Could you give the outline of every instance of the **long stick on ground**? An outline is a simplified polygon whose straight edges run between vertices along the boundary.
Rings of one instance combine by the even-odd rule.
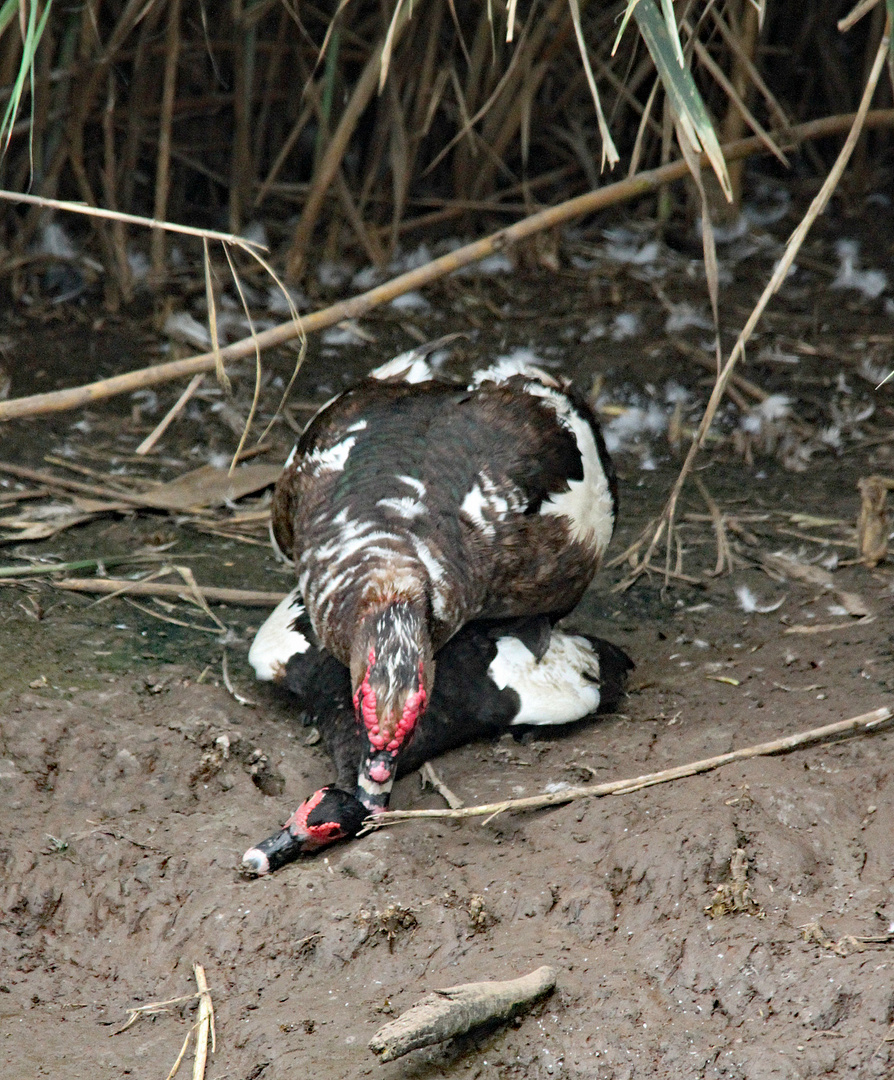
[[[207,353],[122,374],[79,387],[0,402],[0,421],[41,415],[71,409],[167,381],[214,370],[219,357],[224,363],[255,355],[256,350],[282,345],[300,334],[318,331],[348,319],[357,318],[409,291],[416,290],[534,234],[604,208],[637,198],[663,185],[689,175],[685,161],[676,161],[548,208],[359,295],[303,317],[299,324],[292,320],[221,349],[218,355]],[[857,115],[852,113],[804,123],[774,137],[784,147],[848,130]],[[768,151],[758,136],[727,143],[722,149],[728,161]],[[866,116],[863,128],[894,126],[894,109],[872,111]],[[708,167],[707,159],[702,157],[702,167]]]
[[[747,760],[754,757],[785,753],[836,737],[864,734],[874,731],[894,716],[894,708],[882,707],[865,714],[767,742],[754,745],[709,758],[633,778],[568,788],[550,793],[455,809],[407,810],[387,811],[370,820],[363,832],[399,822],[421,818],[461,818],[496,815],[506,811],[532,809],[562,804],[579,799],[631,793],[646,787],[710,771],[733,762]]]
[[[51,582],[57,587],[72,591],[102,594],[118,593],[132,595],[187,598],[193,595],[192,590],[184,584],[177,584],[142,581],[130,581],[122,579],[86,578],[70,578]],[[233,604],[243,606],[272,608],[284,598],[287,594],[250,590],[204,586],[198,586],[199,594],[207,601]]]
[[[554,989],[557,977],[556,970],[548,966],[542,966],[529,974],[513,980],[469,983],[437,990],[425,996],[399,1017],[381,1028],[369,1043],[370,1048],[382,1062],[391,1061],[415,1049],[433,1044],[464,1033],[486,1022],[497,1020],[507,1020]]]

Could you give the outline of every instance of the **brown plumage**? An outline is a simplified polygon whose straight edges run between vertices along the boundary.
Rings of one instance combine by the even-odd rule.
[[[392,362],[324,407],[306,428],[275,489],[272,534],[279,549],[295,563],[300,590],[318,642],[350,669],[356,715],[368,744],[358,771],[358,797],[372,808],[386,805],[397,759],[432,693],[435,654],[468,620],[546,614],[557,619],[573,608],[592,578],[610,538],[617,506],[614,474],[593,412],[559,381],[534,368],[502,365],[479,376],[468,389],[427,378],[412,383],[421,362],[414,355]]]

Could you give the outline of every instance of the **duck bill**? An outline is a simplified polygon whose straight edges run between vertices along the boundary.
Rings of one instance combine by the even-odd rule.
[[[243,872],[252,876],[261,876],[271,873],[305,853],[312,853],[337,841],[351,838],[359,832],[369,814],[369,809],[354,795],[337,788],[327,786],[319,790],[301,804],[279,831],[246,852],[241,863]]]
[[[248,850],[243,855],[241,868],[244,873],[253,876],[262,876],[274,872],[290,862],[294,861],[309,848],[305,847],[308,837],[304,835],[294,835],[287,826]]]

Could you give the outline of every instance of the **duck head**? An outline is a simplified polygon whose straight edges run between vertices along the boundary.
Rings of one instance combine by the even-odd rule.
[[[314,852],[339,840],[351,838],[358,833],[370,812],[354,795],[337,788],[327,786],[319,790],[302,803],[279,831],[245,852],[242,862],[242,869],[247,875],[260,876],[273,872],[302,854]]]
[[[417,606],[408,602],[393,602],[363,619],[353,642],[350,665],[354,708],[363,748],[358,773],[357,796],[372,813],[387,808],[400,754],[409,742],[430,698],[435,670],[427,621]]]

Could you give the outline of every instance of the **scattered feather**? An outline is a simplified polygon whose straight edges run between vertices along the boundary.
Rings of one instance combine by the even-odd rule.
[[[364,343],[363,339],[351,325],[346,323],[341,323],[322,332],[321,337],[322,344],[330,347],[337,346],[360,345]]]
[[[211,338],[207,326],[200,322],[188,312],[184,311],[173,312],[167,317],[163,329],[164,334],[171,338],[201,349],[211,349]]]
[[[617,341],[625,340],[640,334],[642,329],[641,321],[637,313],[630,312],[625,313],[618,313],[614,318],[611,331],[612,340]]]
[[[670,334],[680,332],[688,328],[694,328],[706,330],[713,329],[713,324],[710,318],[703,312],[687,301],[668,305],[670,309],[665,325],[666,332]]]
[[[769,613],[779,609],[785,600],[784,596],[776,602],[765,604],[761,603],[754,592],[746,584],[740,584],[735,590],[741,609],[747,613]]]
[[[877,299],[886,288],[888,281],[886,273],[881,270],[858,270],[859,247],[856,241],[848,239],[840,239],[835,245],[839,260],[839,269],[831,287],[837,289],[852,289],[858,291],[867,299]]]
[[[405,310],[428,311],[431,306],[428,300],[421,293],[414,291],[403,294],[392,300],[390,306],[397,310]]]

